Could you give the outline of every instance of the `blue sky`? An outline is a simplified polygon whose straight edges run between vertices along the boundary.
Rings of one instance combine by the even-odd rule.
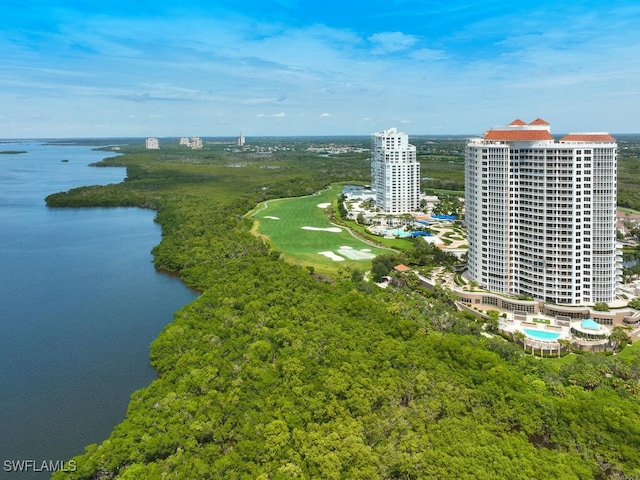
[[[304,0],[221,1],[73,0],[2,0],[0,7],[0,138],[146,136],[200,136],[327,135],[364,135],[394,126],[412,134],[476,134],[519,117],[527,122],[540,116],[551,123],[554,134],[576,131],[640,132],[640,8],[637,1],[546,1],[526,2],[431,0],[308,1]]]

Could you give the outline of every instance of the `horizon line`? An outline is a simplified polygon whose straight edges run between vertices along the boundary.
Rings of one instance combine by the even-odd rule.
[[[174,135],[170,136],[100,136],[93,137],[89,136],[53,137],[14,137],[0,138],[0,143],[10,143],[20,141],[53,141],[76,140],[135,140],[151,138],[166,139],[179,139],[185,137],[184,135]],[[370,137],[373,133],[367,134],[316,134],[294,135],[260,135],[252,136],[243,135],[244,139],[255,138],[316,138],[321,137],[325,138],[338,137]],[[481,136],[485,132],[473,134],[452,133],[434,134],[406,134],[410,137],[472,137]],[[236,139],[238,135],[214,135],[202,136],[194,135],[202,139]],[[606,132],[613,136],[623,136],[640,135],[640,132],[615,133]],[[567,132],[563,133],[551,134],[555,137],[560,137],[573,133],[581,133],[579,132]]]

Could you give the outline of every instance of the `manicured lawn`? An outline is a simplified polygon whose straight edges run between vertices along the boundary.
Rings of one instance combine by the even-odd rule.
[[[625,347],[622,352],[621,352],[616,355],[620,358],[631,358],[640,354],[640,341],[637,341],[631,345]],[[570,354],[566,356],[559,358],[550,358],[545,360],[548,361],[559,366],[566,364],[575,362],[578,356],[579,355],[574,354]]]
[[[628,208],[617,206],[617,210],[624,213],[627,213],[635,215],[640,215],[640,211]]]
[[[348,267],[365,271],[371,268],[371,259],[378,255],[389,251],[373,246],[351,235],[348,230],[331,224],[325,211],[327,204],[331,204],[342,190],[338,185],[315,196],[268,201],[266,208],[257,208],[252,217],[258,222],[257,232],[268,238],[275,249],[280,251],[288,260],[314,267],[317,271],[332,272]],[[331,258],[319,252],[330,252]],[[308,230],[309,227],[320,230]]]
[[[549,362],[556,365],[556,366],[561,367],[562,365],[574,363],[578,357],[578,355],[576,354],[570,354],[563,357],[552,358],[548,358],[544,360],[548,362]]]
[[[639,340],[630,345],[626,346],[623,350],[623,351],[618,354],[619,357],[624,358],[631,358],[640,355],[640,340]]]
[[[360,235],[370,239],[374,243],[376,243],[384,247],[385,246],[390,249],[399,250],[410,250],[414,248],[414,243],[410,240],[406,238],[387,238],[369,233],[364,225],[357,224],[355,221],[348,221],[344,222],[351,230],[359,233]]]

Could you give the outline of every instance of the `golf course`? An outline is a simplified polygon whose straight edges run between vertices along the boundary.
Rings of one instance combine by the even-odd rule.
[[[257,222],[253,229],[258,235],[266,237],[274,248],[282,253],[286,260],[304,265],[308,265],[321,272],[335,272],[340,269],[350,268],[365,271],[371,267],[371,259],[378,255],[389,251],[366,242],[355,236],[344,227],[331,224],[325,209],[329,208],[341,191],[342,186],[335,185],[312,196],[272,200],[262,204],[255,209],[251,217]]]

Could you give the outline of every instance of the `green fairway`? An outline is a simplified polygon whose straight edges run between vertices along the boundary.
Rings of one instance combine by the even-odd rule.
[[[320,271],[333,272],[348,267],[365,271],[371,267],[371,259],[380,254],[389,251],[367,243],[351,234],[348,230],[331,224],[325,210],[336,198],[341,187],[335,186],[314,196],[287,199],[271,200],[252,215],[258,223],[257,232],[261,235],[268,237],[274,248],[282,252],[287,260],[311,266]]]

